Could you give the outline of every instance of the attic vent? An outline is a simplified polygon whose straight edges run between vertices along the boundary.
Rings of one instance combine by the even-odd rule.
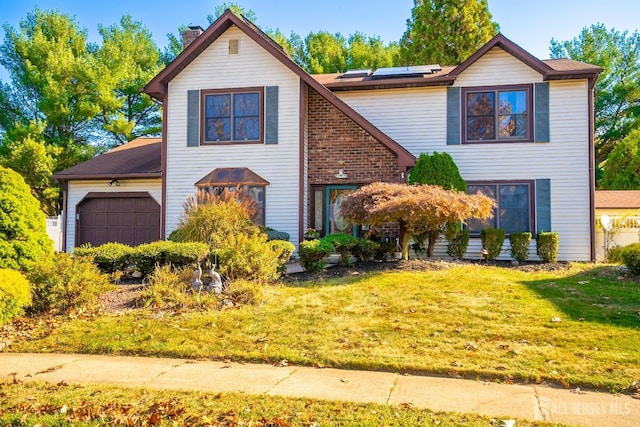
[[[233,39],[229,40],[229,45],[228,47],[230,56],[231,55],[237,55],[239,52],[239,40],[237,39]]]
[[[367,77],[371,75],[373,70],[369,69],[358,69],[356,70],[349,70],[343,74],[342,74],[341,78],[350,78],[363,77]]]
[[[374,79],[385,78],[414,77],[422,77],[426,74],[432,74],[436,72],[441,71],[441,67],[437,64],[433,64],[431,65],[412,66],[400,67],[396,67],[380,68],[375,71],[372,76]]]

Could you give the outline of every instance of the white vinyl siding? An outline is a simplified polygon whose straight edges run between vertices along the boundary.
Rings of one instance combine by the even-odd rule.
[[[99,180],[69,181],[68,186],[66,221],[65,227],[66,231],[66,252],[72,252],[75,244],[76,218],[76,207],[88,193],[93,192],[109,193],[130,192],[148,192],[158,204],[162,207],[162,189],[161,180],[159,179],[119,179],[120,186],[108,186],[109,179]]]
[[[389,136],[404,146],[416,157],[423,152],[447,152],[452,156],[465,180],[470,181],[551,179],[551,208],[552,230],[560,233],[559,260],[590,260],[589,146],[588,123],[589,118],[587,80],[551,81],[549,89],[550,143],[499,142],[499,143],[446,145],[446,87],[342,92],[335,92],[338,96]],[[455,86],[484,86],[508,84],[527,84],[542,81],[541,75],[500,49],[495,48],[462,73],[455,82]],[[481,248],[479,239],[472,239],[467,256],[478,257]],[[502,258],[509,259],[507,240]],[[535,241],[529,254],[535,259]],[[440,253],[444,253],[444,245],[440,244]]]
[[[187,197],[195,195],[194,183],[216,168],[247,167],[271,183],[266,188],[266,225],[290,234],[293,241],[297,243],[298,233],[299,189],[299,99],[300,84],[297,76],[236,27],[231,27],[170,82],[168,94],[167,153],[166,235],[176,228],[183,211],[183,203]],[[267,86],[279,86],[278,144],[240,144],[187,147],[187,90],[228,89]],[[228,43],[230,39],[239,40],[239,55],[228,55]]]

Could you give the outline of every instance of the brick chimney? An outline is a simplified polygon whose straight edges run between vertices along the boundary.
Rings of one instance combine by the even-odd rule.
[[[182,32],[182,38],[183,50],[187,48],[193,41],[204,32],[203,28],[200,26],[189,26],[188,29]]]

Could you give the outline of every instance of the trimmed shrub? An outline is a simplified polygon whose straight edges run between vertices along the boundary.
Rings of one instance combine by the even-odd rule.
[[[0,269],[0,325],[8,322],[15,317],[23,314],[25,306],[28,306],[31,302],[31,295],[28,281],[20,272],[8,269]]]
[[[447,248],[447,254],[455,259],[462,259],[466,252],[468,246],[470,234],[468,230],[461,229],[459,222],[454,224],[450,224],[445,232],[445,237],[448,243]]]
[[[185,243],[166,241],[157,241],[152,243],[143,244],[133,248],[131,255],[131,260],[137,269],[145,277],[152,273],[157,265],[161,266],[168,265],[178,268],[190,266],[206,259],[209,253],[209,248],[207,244],[199,242],[185,242]]]
[[[640,243],[636,243],[625,246],[621,251],[621,257],[625,265],[632,273],[636,275],[640,275]]]
[[[295,245],[288,241],[280,240],[272,240],[268,241],[271,248],[274,252],[279,252],[280,254],[278,257],[278,273],[282,274],[286,273],[287,269],[286,265],[290,259],[291,256],[295,250]]]
[[[317,240],[309,240],[300,242],[299,246],[300,262],[305,271],[312,273],[317,273],[322,271],[325,266],[323,259],[336,249],[332,245],[329,241],[322,239]]]
[[[262,231],[267,234],[267,241],[290,241],[290,237],[289,233],[278,231],[270,227],[261,227]]]
[[[227,235],[221,242],[221,248],[213,252],[218,255],[220,265],[219,272],[227,278],[231,280],[245,279],[261,282],[269,282],[278,279],[280,275],[278,268],[280,263],[279,258],[282,249],[267,242],[265,233],[256,230],[252,233],[238,232]]]
[[[351,260],[352,250],[358,243],[358,239],[354,236],[342,233],[334,233],[326,236],[321,239],[326,241],[330,243],[334,248],[334,250],[340,254],[340,266],[351,266]]]
[[[555,262],[557,261],[558,252],[559,244],[559,236],[557,232],[539,232],[536,236],[536,250],[537,254],[542,261],[546,263]]]
[[[607,262],[612,263],[618,264],[622,264],[624,262],[622,257],[622,253],[625,247],[621,246],[615,246],[611,248],[610,248],[607,254]]]
[[[524,262],[528,259],[529,247],[532,236],[530,232],[521,232],[517,233],[511,233],[509,237],[510,243],[510,251],[511,257],[520,263]]]
[[[352,250],[352,254],[358,258],[362,262],[366,262],[372,260],[376,254],[379,249],[380,245],[379,243],[363,238],[359,238],[356,245]]]
[[[501,253],[504,242],[506,232],[502,229],[490,228],[485,229],[481,230],[481,239],[483,248],[487,250],[486,259],[488,261],[494,261]]]
[[[32,285],[32,297],[33,301],[29,311],[35,313],[41,313],[53,310],[62,313],[94,307],[97,303],[99,295],[109,288],[109,277],[101,273],[93,263],[90,257],[72,257],[64,252],[55,255],[53,261],[48,263],[36,264],[33,269],[28,275],[28,279]]]
[[[439,153],[434,151],[432,154],[422,153],[409,173],[408,184],[424,184],[437,185],[445,189],[450,190],[466,191],[467,185],[465,181],[460,175],[459,170],[452,157],[447,152]]]
[[[126,244],[118,243],[106,243],[95,248],[89,245],[78,247],[74,249],[73,255],[77,257],[90,257],[102,272],[110,274],[116,271],[125,271],[131,263],[131,258],[134,249]]]
[[[48,260],[53,254],[53,244],[46,231],[46,218],[39,201],[32,195],[31,190],[19,174],[10,169],[0,166],[0,268],[6,268],[18,270],[29,270],[35,263]]]

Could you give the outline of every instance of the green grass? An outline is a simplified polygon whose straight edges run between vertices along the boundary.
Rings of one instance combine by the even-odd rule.
[[[435,412],[415,408],[410,405],[386,405],[323,401],[263,395],[259,398],[241,393],[213,393],[170,391],[102,386],[31,383],[0,383],[0,425],[22,426],[118,426],[242,426],[282,427],[301,426],[441,426],[488,426],[497,425],[496,420],[478,415]],[[517,426],[549,426],[558,424],[517,420]]]
[[[121,315],[106,315],[66,321],[48,337],[15,343],[11,351],[97,353],[274,362],[285,359],[292,364],[416,373],[444,374],[497,381],[552,382],[569,387],[581,386],[616,391],[628,391],[634,381],[640,381],[640,286],[636,279],[623,277],[613,268],[578,265],[569,270],[550,272],[529,272],[493,267],[464,265],[440,271],[376,273],[299,286],[280,285],[265,288],[263,304],[222,311],[191,311],[178,313],[138,310]],[[555,316],[562,322],[551,322]]]

